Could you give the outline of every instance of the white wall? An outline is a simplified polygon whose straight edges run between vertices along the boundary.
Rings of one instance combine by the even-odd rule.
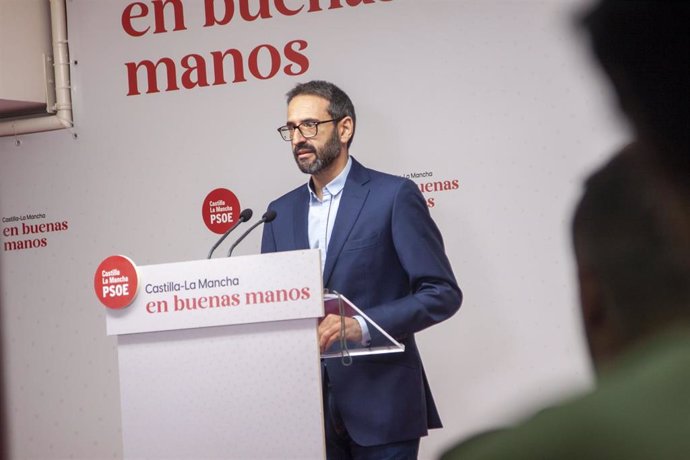
[[[296,169],[288,147],[274,130],[285,120],[284,93],[299,81],[329,79],[347,91],[356,105],[359,124],[351,153],[366,165],[396,174],[432,173],[415,181],[458,180],[457,190],[426,194],[435,201],[431,212],[440,227],[466,301],[456,317],[419,334],[421,353],[446,427],[423,440],[420,458],[432,458],[454,440],[489,426],[508,422],[563,394],[588,387],[590,374],[579,327],[568,235],[569,218],[583,176],[624,141],[624,129],[616,123],[608,95],[573,24],[576,1],[427,1],[397,0],[247,22],[235,18],[226,26],[204,29],[198,2],[184,1],[186,30],[131,38],[123,32],[120,20],[126,1],[69,0],[68,7],[75,121],[73,130],[23,136],[18,147],[14,138],[0,138],[0,213],[3,218],[45,213],[29,223],[68,222],[68,230],[43,234],[46,247],[0,252],[6,389],[8,393],[11,450],[16,458],[121,458],[119,390],[115,343],[105,335],[104,314],[91,289],[94,270],[107,255],[124,253],[140,265],[203,258],[217,236],[205,229],[200,206],[207,193],[220,186],[233,190],[243,206],[261,212],[270,200],[306,180]],[[260,44],[282,45],[297,38],[308,41],[309,71],[295,78],[280,71],[275,78],[127,97],[126,62],[169,56],[178,60],[186,54],[238,48],[246,53]],[[238,247],[237,254],[258,252],[259,232]],[[2,222],[0,229],[21,225],[17,222]],[[284,2],[294,9],[307,1]]]

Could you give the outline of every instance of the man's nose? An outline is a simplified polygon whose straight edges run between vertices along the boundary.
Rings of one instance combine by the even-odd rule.
[[[302,134],[300,130],[296,128],[295,128],[293,132],[292,139],[292,143],[293,147],[307,139],[302,135]]]

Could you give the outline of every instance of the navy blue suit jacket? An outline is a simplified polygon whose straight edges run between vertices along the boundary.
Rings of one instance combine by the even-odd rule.
[[[328,361],[327,370],[333,396],[350,436],[358,444],[368,446],[413,439],[427,434],[427,429],[441,427],[441,422],[428,385],[414,337],[414,333],[449,318],[460,308],[462,296],[445,253],[441,235],[430,215],[423,196],[412,181],[366,168],[354,159],[346,182],[329,244],[323,276],[324,287],[343,294],[390,334],[405,345],[405,353],[400,353],[355,357],[351,366],[343,366],[337,358]],[[278,214],[274,221],[264,226],[261,252],[285,251],[309,248],[308,233],[309,192],[306,186],[302,185],[268,205]],[[381,334],[371,327],[372,345],[382,340]]]

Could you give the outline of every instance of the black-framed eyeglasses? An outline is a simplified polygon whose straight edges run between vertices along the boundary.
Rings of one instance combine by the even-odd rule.
[[[300,133],[304,138],[310,138],[315,137],[318,133],[318,127],[320,124],[332,122],[338,122],[345,117],[343,116],[329,120],[319,121],[307,120],[295,126],[287,125],[281,127],[277,129],[284,141],[292,141],[294,134],[296,128]]]

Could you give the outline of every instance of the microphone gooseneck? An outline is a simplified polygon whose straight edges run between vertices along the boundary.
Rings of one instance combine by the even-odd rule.
[[[261,219],[248,229],[245,233],[241,235],[238,239],[230,248],[227,255],[229,257],[231,256],[234,249],[247,235],[257,227],[262,224],[273,221],[276,217],[277,213],[273,210],[268,209],[264,214]]]
[[[224,240],[232,231],[242,223],[248,221],[253,215],[253,211],[248,208],[242,211],[238,219],[221,237],[212,247],[208,254],[207,259],[211,258],[214,251]]]

